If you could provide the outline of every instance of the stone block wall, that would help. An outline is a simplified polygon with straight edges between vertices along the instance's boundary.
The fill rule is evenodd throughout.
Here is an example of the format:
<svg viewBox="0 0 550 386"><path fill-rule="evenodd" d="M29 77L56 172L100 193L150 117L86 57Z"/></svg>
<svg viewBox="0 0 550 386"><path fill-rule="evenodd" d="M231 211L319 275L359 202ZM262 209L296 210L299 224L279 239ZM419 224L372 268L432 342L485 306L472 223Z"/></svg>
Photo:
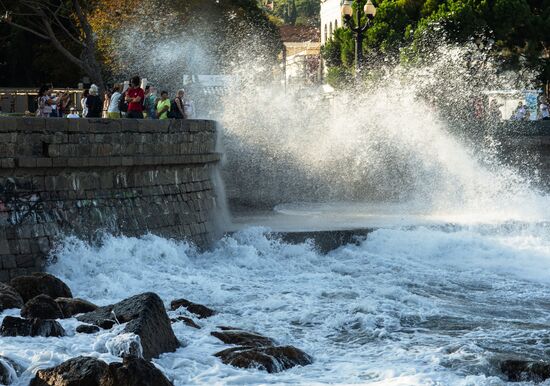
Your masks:
<svg viewBox="0 0 550 386"><path fill-rule="evenodd" d="M0 281L7 281L13 277L42 269L46 257L59 238L71 234L92 241L103 232L137 237L148 232L166 237L190 240L202 248L212 241L217 203L211 174L221 157L215 152L216 138L216 122L204 120L138 120L2 118L0 122Z"/></svg>

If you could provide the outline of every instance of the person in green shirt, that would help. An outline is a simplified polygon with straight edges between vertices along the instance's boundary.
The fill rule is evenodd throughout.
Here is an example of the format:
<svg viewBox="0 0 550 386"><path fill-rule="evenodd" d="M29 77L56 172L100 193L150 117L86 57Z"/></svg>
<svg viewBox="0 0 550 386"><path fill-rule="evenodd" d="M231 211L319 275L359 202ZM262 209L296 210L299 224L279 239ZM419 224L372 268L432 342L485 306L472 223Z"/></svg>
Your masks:
<svg viewBox="0 0 550 386"><path fill-rule="evenodd" d="M162 91L161 94L161 98L158 102L156 107L157 111L157 115L158 119L168 119L168 112L170 111L171 103L168 97L168 92L166 91Z"/></svg>

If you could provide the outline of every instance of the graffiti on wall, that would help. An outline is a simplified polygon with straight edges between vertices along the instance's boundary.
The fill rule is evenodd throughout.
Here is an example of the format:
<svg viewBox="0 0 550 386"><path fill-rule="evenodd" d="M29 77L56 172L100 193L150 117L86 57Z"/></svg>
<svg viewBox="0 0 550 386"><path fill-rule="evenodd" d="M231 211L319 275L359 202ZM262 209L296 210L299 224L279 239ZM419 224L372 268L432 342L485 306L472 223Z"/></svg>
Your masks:
<svg viewBox="0 0 550 386"><path fill-rule="evenodd" d="M22 223L29 219L37 223L37 214L42 208L42 201L38 195L34 193L28 193L31 187L19 186L15 179L8 178L0 182L0 225L17 225Z"/></svg>

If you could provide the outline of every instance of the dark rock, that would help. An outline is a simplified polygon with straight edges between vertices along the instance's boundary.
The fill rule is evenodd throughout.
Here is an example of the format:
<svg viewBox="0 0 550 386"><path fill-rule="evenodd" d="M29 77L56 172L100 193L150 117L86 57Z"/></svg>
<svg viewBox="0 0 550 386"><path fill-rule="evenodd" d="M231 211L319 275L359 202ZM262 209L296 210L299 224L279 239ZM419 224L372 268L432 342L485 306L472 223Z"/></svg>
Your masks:
<svg viewBox="0 0 550 386"><path fill-rule="evenodd" d="M203 305L193 303L185 299L179 299L171 301L171 310L175 310L181 307L185 308L190 312L194 314L198 315L199 318L207 318L213 316L215 313L215 311Z"/></svg>
<svg viewBox="0 0 550 386"><path fill-rule="evenodd" d="M540 362L521 360L505 360L500 363L500 370L507 376L508 381L515 382L523 381L524 382L533 382L538 383L550 378L550 362Z"/></svg>
<svg viewBox="0 0 550 386"><path fill-rule="evenodd" d="M24 319L10 316L6 316L3 321L0 327L0 335L5 336L39 336L48 337L52 336L57 337L65 335L65 332L61 325L55 320L33 319Z"/></svg>
<svg viewBox="0 0 550 386"><path fill-rule="evenodd" d="M223 363L241 368L254 368L266 371L270 373L274 373L289 369L298 365L304 366L312 363L311 357L304 352L292 346L281 346L277 347L242 347L230 348L214 354L221 359Z"/></svg>
<svg viewBox="0 0 550 386"><path fill-rule="evenodd" d="M172 384L162 373L162 372L149 362L143 359L134 357L123 358L123 363L113 363L109 364L106 374L102 381L101 386L172 386Z"/></svg>
<svg viewBox="0 0 550 386"><path fill-rule="evenodd" d="M83 313L91 312L97 309L99 307L94 304L85 300L77 298L68 298L61 297L54 300L59 306L65 318L69 318L75 315Z"/></svg>
<svg viewBox="0 0 550 386"><path fill-rule="evenodd" d="M24 303L22 298L20 294L12 287L4 283L0 283L0 312L6 309L15 308L19 308L23 307Z"/></svg>
<svg viewBox="0 0 550 386"><path fill-rule="evenodd" d="M24 370L17 363L10 359L4 356L0 356L0 384L5 385L9 385L13 383L17 378Z"/></svg>
<svg viewBox="0 0 550 386"><path fill-rule="evenodd" d="M103 328L110 328L117 321L120 323L128 323L123 332L134 333L140 337L143 350L144 358L148 360L165 352L173 352L179 347L179 343L172 330L169 318L164 307L162 300L155 293L144 293L124 300L116 304L98 308L97 310L77 316L77 319L82 322L96 325Z"/></svg>
<svg viewBox="0 0 550 386"><path fill-rule="evenodd" d="M10 284L21 296L25 302L41 294L49 295L50 297L55 298L63 297L72 298L72 294L68 286L59 279L52 275L45 273L34 273L30 276L20 276L11 280Z"/></svg>
<svg viewBox="0 0 550 386"><path fill-rule="evenodd" d="M55 367L50 368L38 371L29 386L44 386L48 385L55 386L99 386L103 385L102 381L106 374L108 365L104 362L95 358L79 356L66 361Z"/></svg>
<svg viewBox="0 0 550 386"><path fill-rule="evenodd" d="M240 330L227 330L223 331L215 331L210 333L218 339L227 344L233 344L242 346L253 347L257 347L274 346L275 342L270 338L254 333L244 331Z"/></svg>
<svg viewBox="0 0 550 386"><path fill-rule="evenodd" d="M92 334L100 331L100 328L94 325L89 325L83 324L76 327L76 331L77 333Z"/></svg>
<svg viewBox="0 0 550 386"><path fill-rule="evenodd" d="M28 319L36 318L45 319L59 319L64 317L62 311L54 299L47 295L42 294L35 297L26 302L26 303L21 310L21 316Z"/></svg>
<svg viewBox="0 0 550 386"><path fill-rule="evenodd" d="M243 329L241 329L236 327L228 326L215 326L219 329L223 331L231 330L235 330L239 331Z"/></svg>
<svg viewBox="0 0 550 386"><path fill-rule="evenodd" d="M173 318L172 317L171 322L174 323L181 321L185 323L188 326L198 329L202 328L198 325L190 318L182 316L177 316L179 317Z"/></svg>

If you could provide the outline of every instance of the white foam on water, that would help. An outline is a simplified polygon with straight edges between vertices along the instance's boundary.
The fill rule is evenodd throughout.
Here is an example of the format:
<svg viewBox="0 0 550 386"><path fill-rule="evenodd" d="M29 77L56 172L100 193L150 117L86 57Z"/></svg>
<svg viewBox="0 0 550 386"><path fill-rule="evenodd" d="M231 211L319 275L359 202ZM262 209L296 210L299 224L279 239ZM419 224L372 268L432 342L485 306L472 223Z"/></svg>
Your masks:
<svg viewBox="0 0 550 386"><path fill-rule="evenodd" d="M279 241L262 228L251 228L222 239L213 251L199 253L187 244L150 235L140 238L106 237L102 246L94 247L76 239L67 239L57 253L57 261L47 270L63 279L72 289L74 295L104 305L147 291L155 291L167 303L180 296L213 308L219 312L211 318L197 320L200 330L178 323L172 325L183 346L174 353L165 354L153 361L176 385L249 384L275 384L496 385L503 384L495 364L498 357L544 358L548 347L546 338L550 317L550 238L544 224L527 227L509 226L448 228L379 229L357 245L346 245L325 255L317 253L312 243L292 245ZM295 345L313 356L315 363L276 374L227 366L211 354L228 347L209 334L218 325L227 325L255 331L274 338L281 344ZM108 344L123 328L91 335L75 334L76 319L60 321L70 335L63 338L0 338L1 354L20 362L28 371L21 380L24 385L36 369L51 366L78 355L90 355L109 361L120 360L109 353ZM1 315L17 314L15 309Z"/></svg>

